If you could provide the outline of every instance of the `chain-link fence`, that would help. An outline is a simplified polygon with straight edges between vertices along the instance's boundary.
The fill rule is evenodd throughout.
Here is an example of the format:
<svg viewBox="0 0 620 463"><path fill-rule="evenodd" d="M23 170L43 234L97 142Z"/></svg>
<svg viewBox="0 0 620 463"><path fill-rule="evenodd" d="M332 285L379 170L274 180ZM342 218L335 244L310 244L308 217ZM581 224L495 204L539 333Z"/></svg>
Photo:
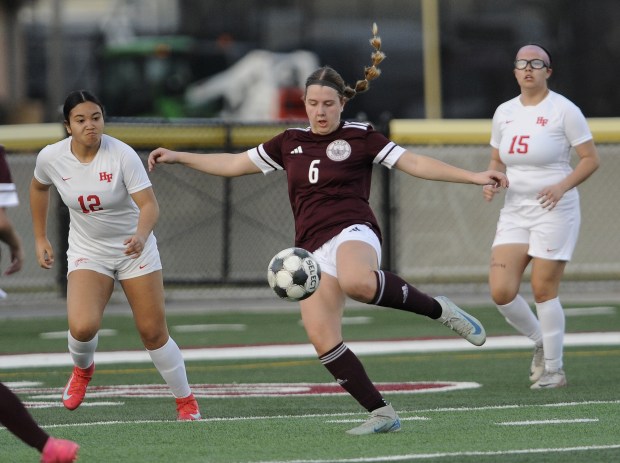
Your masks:
<svg viewBox="0 0 620 463"><path fill-rule="evenodd" d="M294 233L285 175L281 172L265 176L261 174L231 179L209 176L181 166L159 166L150 176L159 202L161 215L155 231L164 266L164 275L168 291L180 288L201 288L224 297L253 293L258 289L266 291L266 265L276 252L293 244ZM415 283L485 283L491 245L502 197L489 204L482 199L481 188L476 186L426 181L410 177L400 172L377 168L374 173L371 203L384 230L384 266L394 269ZM567 279L594 280L616 279L620 271L620 247L616 245L620 227L617 198L620 192L615 175L620 169L617 144L598 144L602 165L592 178L580 186L582 202L582 226L580 239L572 262L567 266ZM172 128L176 138L167 139L161 124L140 125L138 140L135 131L117 135L128 126L111 126L108 132L126 141L131 137L143 160L156 145L180 147L186 145L197 152L242 151L277 133L281 128L272 126L245 127L212 125L184 127L177 124ZM51 292L62 292L64 272L60 265L52 271L41 270L36 264L28 199L28 190L37 154L9 152L8 159L21 201L21 206L7 210L25 242L26 262L22 272L0 279L0 286L13 297L45 297ZM411 150L472 170L487 170L490 148L484 145L455 144L412 146ZM57 252L56 263L63 262L65 256L57 254L64 248L67 215L53 189L49 221L49 236ZM1 267L6 266L7 253L3 252ZM198 133L203 143L187 142L196 138ZM234 131L243 128L242 135Z"/></svg>
<svg viewBox="0 0 620 463"><path fill-rule="evenodd" d="M400 272L415 281L436 282L471 281L486 281L491 243L495 233L495 226L503 200L503 195L497 196L491 204L482 199L481 187L415 180L399 172L396 177L398 195L393 201L398 209L396 216L397 229L391 238L396 244L397 265ZM598 149L601 159L601 167L590 179L578 187L581 199L582 219L580 236L573 258L566 270L566 280L594 280L617 279L620 274L620 247L617 242L620 231L620 207L616 199L620 193L615 173L620 172L620 158L617 144L599 144ZM491 147L483 146L444 145L446 146L410 147L413 150L471 170L487 170Z"/></svg>

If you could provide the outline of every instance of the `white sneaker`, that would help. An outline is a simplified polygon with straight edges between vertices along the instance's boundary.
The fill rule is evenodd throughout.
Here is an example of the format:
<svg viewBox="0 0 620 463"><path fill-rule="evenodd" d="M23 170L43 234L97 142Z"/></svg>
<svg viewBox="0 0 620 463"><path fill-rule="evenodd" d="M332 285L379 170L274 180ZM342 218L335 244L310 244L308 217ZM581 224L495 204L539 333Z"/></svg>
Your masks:
<svg viewBox="0 0 620 463"><path fill-rule="evenodd" d="M444 296L435 297L443 309L442 314L437 321L448 327L474 345L479 346L483 345L486 340L486 335L485 330L481 323L474 317L470 315L455 305L451 300Z"/></svg>
<svg viewBox="0 0 620 463"><path fill-rule="evenodd" d="M0 300L8 298L7 297L7 293L3 290L0 288Z"/></svg>
<svg viewBox="0 0 620 463"><path fill-rule="evenodd" d="M398 416L391 405L387 405L373 411L369 420L368 420L361 425L347 431L348 434L355 435L367 435L377 433L381 433L396 432L400 430L400 421Z"/></svg>
<svg viewBox="0 0 620 463"><path fill-rule="evenodd" d="M565 387L567 384L566 377L564 372L561 368L560 370L552 371L545 370L539 380L530 386L531 389L548 389Z"/></svg>
<svg viewBox="0 0 620 463"><path fill-rule="evenodd" d="M532 360L530 368L530 374L529 378L532 383L537 382L543 374L545 365L544 354L544 350L542 345L540 346L535 346Z"/></svg>

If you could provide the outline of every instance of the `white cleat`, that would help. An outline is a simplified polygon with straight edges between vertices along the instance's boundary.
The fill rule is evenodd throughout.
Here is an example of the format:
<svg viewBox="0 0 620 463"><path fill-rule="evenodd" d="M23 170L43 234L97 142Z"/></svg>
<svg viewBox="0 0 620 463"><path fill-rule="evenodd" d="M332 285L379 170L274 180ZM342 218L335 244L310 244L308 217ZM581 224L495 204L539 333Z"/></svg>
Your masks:
<svg viewBox="0 0 620 463"><path fill-rule="evenodd" d="M539 380L530 386L531 389L552 389L557 388L566 387L567 385L566 377L564 371L562 369L554 371L549 371L545 370Z"/></svg>
<svg viewBox="0 0 620 463"><path fill-rule="evenodd" d="M474 345L479 346L483 345L486 340L486 335L484 327L477 319L455 305L451 300L444 296L439 296L435 297L443 309L442 314L437 321L451 329Z"/></svg>
<svg viewBox="0 0 620 463"><path fill-rule="evenodd" d="M536 382L540 379L544 372L545 367L544 352L543 345L535 347L532 360L530 368L530 374L529 378L532 383Z"/></svg>
<svg viewBox="0 0 620 463"><path fill-rule="evenodd" d="M387 405L373 411L369 420L368 420L361 425L347 431L347 434L356 435L366 435L380 433L396 432L400 430L400 420L398 416L391 405Z"/></svg>

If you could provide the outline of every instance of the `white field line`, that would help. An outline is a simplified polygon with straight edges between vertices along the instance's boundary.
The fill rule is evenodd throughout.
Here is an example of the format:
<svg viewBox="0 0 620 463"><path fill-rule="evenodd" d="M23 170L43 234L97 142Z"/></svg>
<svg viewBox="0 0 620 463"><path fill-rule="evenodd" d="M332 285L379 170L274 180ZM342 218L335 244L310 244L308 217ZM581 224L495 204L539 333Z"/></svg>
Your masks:
<svg viewBox="0 0 620 463"><path fill-rule="evenodd" d="M67 330L62 331L48 332L39 333L39 337L43 339L67 339ZM100 329L98 332L99 337L107 337L116 336L118 333L118 331L114 329Z"/></svg>
<svg viewBox="0 0 620 463"><path fill-rule="evenodd" d="M525 421L505 422L501 422L495 423L496 425L507 426L524 426L537 425L560 424L585 423L594 422L598 422L600 419L588 419L584 418L582 419L555 419L547 420Z"/></svg>
<svg viewBox="0 0 620 463"><path fill-rule="evenodd" d="M328 423L361 423L365 422L368 418L368 416L365 416L358 419L349 419L327 420L324 422ZM414 417L405 417L399 416L400 422L409 421L428 421L432 419L428 417L422 417L418 416Z"/></svg>
<svg viewBox="0 0 620 463"><path fill-rule="evenodd" d="M356 417L367 417L368 414L364 412L340 412L342 413L324 414L276 415L264 416L209 417L196 421L156 420L117 420L93 422L55 424L43 426L46 428L66 428L88 426L104 426L120 424L153 424L164 423L184 425L188 423L201 424L207 424L211 422L261 421L274 420L307 419L323 418L330 419L341 419L344 417L351 417L352 420ZM620 405L620 400L613 400L611 401L592 401L561 403L535 404L530 405L520 404L515 404L500 406L465 407L453 408L440 408L413 410L396 410L401 418L405 415L414 414L416 416L438 412L460 412L483 411L503 409L515 409L549 407L573 407L577 408L581 406L596 405ZM6 429L0 426L0 430Z"/></svg>
<svg viewBox="0 0 620 463"><path fill-rule="evenodd" d="M620 449L620 444L606 445L578 446L565 448L551 447L489 451L442 452L419 454L387 455L372 457L365 457L322 460L318 459L294 460L279 460L263 461L254 463L365 463L380 462L426 460L441 458L455 458L473 456L494 456L552 454L558 454L572 452L585 452L599 450L609 450ZM340 413L338 414L316 414L242 417L216 418L209 418L198 421L184 422L165 420L108 421L85 423L62 424L43 426L47 429L61 428L124 425L129 424L156 424L165 423L169 425L194 426L205 425L212 422L284 419L317 418L332 418L361 415L357 413ZM502 407L488 406L490 407L432 409L412 411L413 412L397 411L401 415L405 413L425 413L439 411L465 411L504 408L575 406L594 404L620 404L620 401L591 401L554 404L554 403L538 405L509 405ZM584 453L584 462L588 457ZM408 419L416 419L414 416ZM0 427L0 431L6 428Z"/></svg>
<svg viewBox="0 0 620 463"><path fill-rule="evenodd" d="M196 324L194 325L175 325L171 327L171 330L175 332L186 333L203 332L207 332L240 331L244 331L247 329L247 325L243 324Z"/></svg>
<svg viewBox="0 0 620 463"><path fill-rule="evenodd" d="M575 317L588 316L611 315L616 314L616 307L610 306L598 306L596 307L572 308L565 308L564 311L566 316L568 317L577 316Z"/></svg>
<svg viewBox="0 0 620 463"><path fill-rule="evenodd" d="M460 338L357 342L347 342L347 346L358 355L378 355L402 353L422 353L472 350L497 350L530 349L534 346L525 336L514 336L503 336L489 337L483 346L477 347ZM311 344L287 344L283 345L258 345L234 347L219 347L188 349L182 349L185 361L208 361L240 359L291 358L316 358L316 353ZM60 366L73 366L71 358L68 353L49 353L0 355L0 370L6 369ZM582 346L620 346L620 332L594 332L592 333L567 333L564 340L567 347ZM149 354L145 351L130 351L96 352L95 361L98 365L126 363L152 363Z"/></svg>
<svg viewBox="0 0 620 463"><path fill-rule="evenodd" d="M620 444L616 445L580 446L579 447L557 448L550 447L545 448L520 449L500 451L489 451L449 452L422 454L389 455L373 457L364 457L354 458L321 460L317 459L307 460L277 460L257 462L252 463L360 463L381 462L406 461L452 457L456 458L460 457L477 456L500 456L515 455L574 452L581 451L619 449ZM584 461L589 461L585 455L584 456Z"/></svg>

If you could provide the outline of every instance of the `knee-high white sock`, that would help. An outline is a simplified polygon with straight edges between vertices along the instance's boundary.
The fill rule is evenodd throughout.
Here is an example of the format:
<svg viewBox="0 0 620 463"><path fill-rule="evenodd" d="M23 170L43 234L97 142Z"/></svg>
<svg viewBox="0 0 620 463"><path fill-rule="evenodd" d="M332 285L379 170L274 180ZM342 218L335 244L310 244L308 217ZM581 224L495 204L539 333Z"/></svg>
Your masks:
<svg viewBox="0 0 620 463"><path fill-rule="evenodd" d="M499 312L504 316L508 323L516 329L520 333L526 336L533 341L537 345L542 345L542 341L543 337L539 321L534 314L528 304L522 296L518 295L513 301L504 305L497 305Z"/></svg>
<svg viewBox="0 0 620 463"><path fill-rule="evenodd" d="M68 348L75 366L79 368L85 369L91 366L94 361L94 354L96 350L98 342L98 333L89 341L83 342L76 340L68 330Z"/></svg>
<svg viewBox="0 0 620 463"><path fill-rule="evenodd" d="M565 313L558 297L544 302L535 303L542 332L545 361L545 368L550 371L554 371L562 368L563 364L563 344L565 328Z"/></svg>
<svg viewBox="0 0 620 463"><path fill-rule="evenodd" d="M192 393L187 379L184 361L180 349L173 339L169 337L168 341L160 348L153 350L147 350L155 366L171 390L175 398L183 398L187 397Z"/></svg>

